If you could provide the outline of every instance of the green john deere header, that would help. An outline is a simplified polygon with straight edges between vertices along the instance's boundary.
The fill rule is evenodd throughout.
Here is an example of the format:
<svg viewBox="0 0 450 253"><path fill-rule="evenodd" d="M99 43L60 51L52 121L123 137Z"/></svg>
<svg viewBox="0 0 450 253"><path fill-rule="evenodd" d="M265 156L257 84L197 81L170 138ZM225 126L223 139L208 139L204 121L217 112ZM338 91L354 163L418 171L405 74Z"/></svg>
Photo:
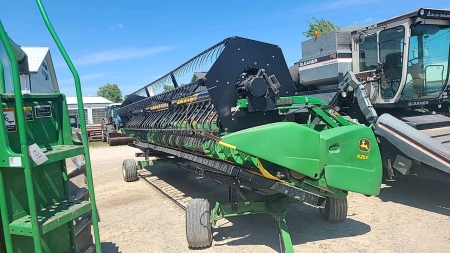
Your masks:
<svg viewBox="0 0 450 253"><path fill-rule="evenodd" d="M330 221L342 221L347 217L347 192L353 192L369 195L379 195L382 173L382 166L378 144L371 128L356 123L342 116L313 94L306 96L296 96L296 88L290 75L280 48L275 45L238 37L230 37L218 43L142 89L129 96L118 111L123 123L122 133L137 139L130 145L143 151L148 162L150 156L155 156L229 187L229 203L217 203L211 211L208 201L196 198L188 204L186 227L187 238L190 248L209 247L212 241L210 227L220 218L254 213L269 212L279 221L283 250L292 251L292 246L285 222L285 205L294 202L303 202L319 208L323 217ZM177 81L177 77L214 55L217 59L206 73L195 73L191 83L180 86ZM125 181L138 180L136 162L126 159L123 165L123 174ZM150 97L148 90L171 82L175 89ZM204 212L211 212L209 219L204 220ZM175 156L175 160L166 157Z"/></svg>

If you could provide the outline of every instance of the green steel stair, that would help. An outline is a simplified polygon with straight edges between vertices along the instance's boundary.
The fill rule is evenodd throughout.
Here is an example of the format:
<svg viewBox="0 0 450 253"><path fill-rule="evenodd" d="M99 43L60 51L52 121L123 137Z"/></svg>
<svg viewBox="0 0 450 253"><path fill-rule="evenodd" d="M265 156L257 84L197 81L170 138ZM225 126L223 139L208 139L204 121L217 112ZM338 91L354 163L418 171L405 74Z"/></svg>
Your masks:
<svg viewBox="0 0 450 253"><path fill-rule="evenodd" d="M81 88L79 76L48 18L41 1L36 0L42 18L73 75L75 83L82 136L82 140L78 140L73 137L65 95L58 92L49 94L43 93L22 94L20 79L20 74L27 74L28 66L26 55L19 46L12 42L0 21L0 51L2 58L0 62L0 109L5 115L5 119L0 120L0 227L0 253L23 253L27 252L44 253L64 253L85 252L95 247L95 252L102 253L98 226L98 215L95 198ZM84 161L77 161L83 166L68 171L72 158L82 156Z"/></svg>
<svg viewBox="0 0 450 253"><path fill-rule="evenodd" d="M54 145L56 146L51 146L47 148L40 148L47 157L49 161L47 161L40 165L46 164L57 161L59 161L76 156L84 154L84 148L83 146L71 145ZM33 162L34 167L35 166L39 166L37 164Z"/></svg>
<svg viewBox="0 0 450 253"><path fill-rule="evenodd" d="M83 215L91 210L91 205L90 201L67 201L67 200L60 203L56 203L48 208L41 209L38 215L38 221L41 228L40 231L41 235L51 231L56 228ZM31 219L31 215L27 215L10 223L9 228L11 234L27 236L32 236L33 234Z"/></svg>

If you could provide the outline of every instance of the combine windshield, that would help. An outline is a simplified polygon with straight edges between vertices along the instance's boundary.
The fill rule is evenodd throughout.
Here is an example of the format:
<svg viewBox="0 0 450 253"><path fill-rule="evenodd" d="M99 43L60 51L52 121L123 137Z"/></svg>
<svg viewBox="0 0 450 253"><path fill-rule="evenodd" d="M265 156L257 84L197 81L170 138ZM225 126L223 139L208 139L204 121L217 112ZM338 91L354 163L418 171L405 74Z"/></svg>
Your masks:
<svg viewBox="0 0 450 253"><path fill-rule="evenodd" d="M411 27L411 36L409 40L408 63L406 81L404 88L401 95L402 100L420 99L427 98L435 98L440 95L448 80L450 45L450 27L447 25L443 26L439 25L417 25Z"/></svg>

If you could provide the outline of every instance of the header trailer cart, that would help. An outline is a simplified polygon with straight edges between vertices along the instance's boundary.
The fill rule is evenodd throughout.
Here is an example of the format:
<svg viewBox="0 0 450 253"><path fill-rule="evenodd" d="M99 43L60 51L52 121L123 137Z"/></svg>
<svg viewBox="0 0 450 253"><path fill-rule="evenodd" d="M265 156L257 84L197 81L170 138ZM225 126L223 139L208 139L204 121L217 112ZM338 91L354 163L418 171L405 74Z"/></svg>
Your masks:
<svg viewBox="0 0 450 253"><path fill-rule="evenodd" d="M231 37L225 39L142 89L147 89L155 84L173 82L173 90L149 97L134 95L128 98L139 101L122 106L118 111L123 123L122 133L137 139L130 145L143 151L146 157L156 156L165 161L171 161L178 166L229 187L229 203L217 203L212 206L205 199L194 199L189 202L186 213L186 231L189 248L209 247L212 242L211 228L219 218L268 212L279 222L282 250L291 253L293 249L285 218L285 205L301 202L317 207L324 218L329 221L343 221L347 215L347 195L349 191L370 195L379 195L382 170L380 154L373 132L370 128L345 119L322 101L313 97L296 95L294 84L279 46L239 37ZM178 85L175 78L204 61L216 57L216 59L205 76L185 85ZM137 164L133 159L126 159L123 164L123 176L125 181L137 180ZM177 158L170 160L171 155Z"/></svg>

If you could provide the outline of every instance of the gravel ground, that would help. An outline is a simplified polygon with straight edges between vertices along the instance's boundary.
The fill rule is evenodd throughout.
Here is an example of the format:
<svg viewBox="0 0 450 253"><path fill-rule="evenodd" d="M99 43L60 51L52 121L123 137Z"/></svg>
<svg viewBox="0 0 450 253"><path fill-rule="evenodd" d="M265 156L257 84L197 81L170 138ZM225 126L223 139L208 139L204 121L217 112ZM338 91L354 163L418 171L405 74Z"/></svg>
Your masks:
<svg viewBox="0 0 450 253"><path fill-rule="evenodd" d="M155 165L140 171L140 181L127 183L122 180L121 170L122 160L134 157L134 153L140 150L125 146L114 147L92 148L91 154L97 203L100 215L100 234L103 252L109 253L122 252L127 253L162 252L278 252L279 247L278 234L278 225L269 214L264 214L220 220L213 232L213 247L203 250L189 250L185 237L185 216L184 209L190 199L200 197L208 199L212 206L215 201L227 201L227 188L205 179L198 178L192 173L170 166ZM412 178L402 182L396 182L394 187L383 184L380 195L376 197L366 197L359 194L350 194L348 198L349 204L348 217L346 221L339 223L329 223L322 220L317 209L301 204L289 206L287 213L287 220L293 243L296 252L450 252L450 182L446 181L420 180Z"/></svg>

